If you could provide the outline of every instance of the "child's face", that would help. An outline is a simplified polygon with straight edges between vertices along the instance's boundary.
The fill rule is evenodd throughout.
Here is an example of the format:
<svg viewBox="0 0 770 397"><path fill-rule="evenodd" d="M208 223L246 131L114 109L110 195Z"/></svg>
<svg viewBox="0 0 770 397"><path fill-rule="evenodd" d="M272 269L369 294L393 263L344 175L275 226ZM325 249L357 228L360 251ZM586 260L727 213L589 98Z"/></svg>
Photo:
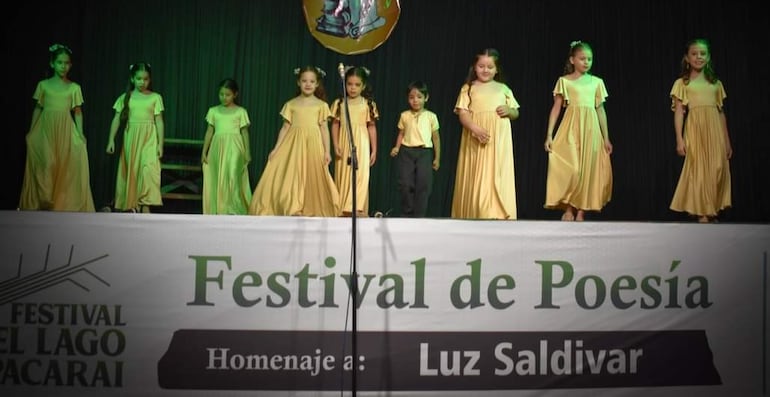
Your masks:
<svg viewBox="0 0 770 397"><path fill-rule="evenodd" d="M494 79L494 78L497 73L497 67L494 58L486 55L481 55L478 59L474 67L477 79L482 82L488 82Z"/></svg>
<svg viewBox="0 0 770 397"><path fill-rule="evenodd" d="M314 95L315 91L319 85L316 74L311 71L304 71L300 76L298 83L302 95L306 96L310 96Z"/></svg>
<svg viewBox="0 0 770 397"><path fill-rule="evenodd" d="M70 55L66 53L61 53L51 62L51 66L57 76L62 77L67 76L72 66L71 59Z"/></svg>
<svg viewBox="0 0 770 397"><path fill-rule="evenodd" d="M140 91L144 91L148 89L150 82L150 77L148 71L138 71L133 75L132 81L136 90Z"/></svg>
<svg viewBox="0 0 770 397"><path fill-rule="evenodd" d="M592 51L587 49L581 49L576 51L574 55L570 59L570 61L574 67L576 72L583 74L587 73L592 67L593 59Z"/></svg>
<svg viewBox="0 0 770 397"><path fill-rule="evenodd" d="M346 78L346 90L349 98L356 98L360 95L363 90L365 86L362 80L359 76L352 75Z"/></svg>
<svg viewBox="0 0 770 397"><path fill-rule="evenodd" d="M427 101L428 97L422 93L422 92L415 88L413 88L408 94L408 102L410 106L413 111L419 111L423 109L426 101Z"/></svg>
<svg viewBox="0 0 770 397"><path fill-rule="evenodd" d="M710 57L707 46L703 44L699 43L695 43L689 47L687 55L687 61L691 68L695 70L702 70L709 61Z"/></svg>
<svg viewBox="0 0 770 397"><path fill-rule="evenodd" d="M219 97L220 103L224 106L229 106L233 104L236 97L236 94L229 88L225 87L221 87L219 91Z"/></svg>

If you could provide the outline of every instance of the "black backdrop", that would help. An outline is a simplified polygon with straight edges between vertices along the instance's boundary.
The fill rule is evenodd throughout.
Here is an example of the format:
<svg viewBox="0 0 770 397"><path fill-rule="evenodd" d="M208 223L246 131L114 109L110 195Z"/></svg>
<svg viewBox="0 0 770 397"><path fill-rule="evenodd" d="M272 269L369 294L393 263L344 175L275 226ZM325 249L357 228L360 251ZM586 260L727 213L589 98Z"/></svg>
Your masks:
<svg viewBox="0 0 770 397"><path fill-rule="evenodd" d="M340 62L366 66L372 71L370 82L382 116L378 123L378 163L372 168L370 211L399 213L394 167L388 153L394 142L398 114L407 107L404 91L409 80L424 79L430 87L429 107L440 116L443 152L441 168L437 173L428 216L449 217L460 126L452 111L458 91L475 53L489 46L502 52L501 65L521 106L521 118L513 123L519 219L558 219L561 214L543 209L547 157L542 148L553 85L561 73L571 40L585 40L594 46L594 73L604 79L610 95L606 106L613 145L614 190L612 200L601 214L590 214L589 219L627 221L680 221L688 218L667 209L683 160L676 156L669 93L688 39L702 36L712 41L714 65L727 90L726 111L734 152L732 167L734 208L724 211L723 222L770 222L770 170L766 164L770 148L768 83L764 38L770 19L747 1L721 0L706 2L636 1L596 1L584 3L558 0L529 1L499 0L401 0L401 16L390 38L373 52L345 56L326 48L312 37L305 22L302 1L225 0L217 2L197 0L102 2L75 0L52 7L28 1L5 13L5 78L9 86L3 99L8 124L1 157L6 178L0 209L16 209L23 175L25 152L24 137L30 122L35 84L49 72L47 47L55 41L69 45L74 51L71 78L83 86L85 133L88 139L92 187L97 208L111 201L118 157L104 154L114 99L126 88L129 63L148 60L153 66L153 88L164 96L167 137L203 139L205 109L218 103L216 84L224 77L234 77L241 85L240 103L250 111L253 161L250 167L252 186L256 184L280 126L279 109L295 92L294 67L312 63L330 72L325 85L331 100L341 92L335 66Z"/></svg>

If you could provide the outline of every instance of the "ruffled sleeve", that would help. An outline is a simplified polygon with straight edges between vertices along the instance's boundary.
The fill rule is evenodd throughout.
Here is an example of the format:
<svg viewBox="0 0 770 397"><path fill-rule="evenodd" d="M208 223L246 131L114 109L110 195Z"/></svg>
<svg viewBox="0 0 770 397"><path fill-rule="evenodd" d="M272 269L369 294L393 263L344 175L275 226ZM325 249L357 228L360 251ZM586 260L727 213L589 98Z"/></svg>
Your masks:
<svg viewBox="0 0 770 397"><path fill-rule="evenodd" d="M73 86L71 96L71 106L74 110L75 107L80 107L84 102L82 90L79 84L72 82Z"/></svg>
<svg viewBox="0 0 770 397"><path fill-rule="evenodd" d="M37 85L35 90L33 94L33 99L36 101L38 105L42 107L44 103L44 96L43 81L39 81Z"/></svg>
<svg viewBox="0 0 770 397"><path fill-rule="evenodd" d="M553 96L560 95L563 99L562 103L562 107L566 107L569 102L569 95L568 90L566 86L566 81L563 77L559 77L557 81L553 90Z"/></svg>
<svg viewBox="0 0 770 397"><path fill-rule="evenodd" d="M671 109L672 111L676 110L676 99L680 100L684 106L688 105L689 101L687 96L686 87L682 78L678 78L674 83L672 88L670 92L671 102Z"/></svg>
<svg viewBox="0 0 770 397"><path fill-rule="evenodd" d="M207 112L205 119L208 125L212 125L213 126L215 122L215 118L216 108L214 107L210 107Z"/></svg>
<svg viewBox="0 0 770 397"><path fill-rule="evenodd" d="M124 93L117 98L112 107L117 112L122 112L122 111L124 107L124 99L126 94Z"/></svg>
<svg viewBox="0 0 770 397"><path fill-rule="evenodd" d="M159 94L155 93L156 97L155 105L154 110L154 115L158 115L162 113L164 110L164 106L162 98L163 97Z"/></svg>
<svg viewBox="0 0 770 397"><path fill-rule="evenodd" d="M250 126L250 121L247 110L245 108L241 107L239 109L239 126L240 128L244 128Z"/></svg>
<svg viewBox="0 0 770 397"><path fill-rule="evenodd" d="M331 113L329 105L325 102L321 100L320 109L318 113L319 118L318 119L319 125L328 122L329 118L331 117Z"/></svg>
<svg viewBox="0 0 770 397"><path fill-rule="evenodd" d="M504 89L505 103L508 107L518 109L520 108L520 106L513 94L511 88L506 85L504 85Z"/></svg>
<svg viewBox="0 0 770 397"><path fill-rule="evenodd" d="M716 99L718 109L721 111L723 107L723 102L724 100L727 96L723 85L721 81L717 81L716 86L717 84L717 88Z"/></svg>
<svg viewBox="0 0 770 397"><path fill-rule="evenodd" d="M458 96L454 110L454 113L459 113L460 110L465 110L470 111L469 107L470 103L469 91L470 87L468 84L464 84L462 87Z"/></svg>
<svg viewBox="0 0 770 397"><path fill-rule="evenodd" d="M334 100L330 109L331 117L336 120L340 120L340 100L339 98Z"/></svg>
<svg viewBox="0 0 770 397"><path fill-rule="evenodd" d="M292 123L292 100L288 100L283 106L279 114L280 114L283 119L290 124Z"/></svg>
<svg viewBox="0 0 770 397"><path fill-rule="evenodd" d="M379 119L379 112L376 103L373 101L371 101L371 111L367 113L367 123L375 121Z"/></svg>
<svg viewBox="0 0 770 397"><path fill-rule="evenodd" d="M607 97L608 97L608 93L605 85L602 79L594 76L598 80L597 84L597 88L595 94L595 106L597 108L605 102Z"/></svg>

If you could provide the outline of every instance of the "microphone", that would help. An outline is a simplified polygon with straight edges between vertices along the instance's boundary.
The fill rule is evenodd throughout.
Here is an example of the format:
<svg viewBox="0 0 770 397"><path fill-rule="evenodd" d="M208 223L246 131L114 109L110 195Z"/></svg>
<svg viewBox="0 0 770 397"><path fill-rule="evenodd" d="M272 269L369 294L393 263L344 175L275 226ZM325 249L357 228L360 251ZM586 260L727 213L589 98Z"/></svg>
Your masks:
<svg viewBox="0 0 770 397"><path fill-rule="evenodd" d="M338 65L338 71L341 78L344 78L345 72L345 67L343 63L341 61Z"/></svg>

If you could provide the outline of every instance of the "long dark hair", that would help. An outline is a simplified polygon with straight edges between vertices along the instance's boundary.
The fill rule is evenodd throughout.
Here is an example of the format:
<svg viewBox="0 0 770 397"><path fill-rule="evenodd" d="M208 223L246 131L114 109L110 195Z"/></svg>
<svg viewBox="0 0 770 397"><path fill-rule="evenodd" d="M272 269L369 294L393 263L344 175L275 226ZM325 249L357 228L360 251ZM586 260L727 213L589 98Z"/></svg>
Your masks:
<svg viewBox="0 0 770 397"><path fill-rule="evenodd" d="M707 39L697 38L688 42L681 63L681 72L680 76L683 80L685 84L689 84L690 68L689 63L687 59L690 48L694 45L702 45L706 47L708 55L708 60L703 69L704 77L712 84L716 83L719 79L713 67L711 60L711 45Z"/></svg>
<svg viewBox="0 0 770 397"><path fill-rule="evenodd" d="M497 72L493 79L498 82L505 83L505 79L500 60L500 55L499 51L493 48L487 48L475 55L469 69L468 74L463 85L468 85L468 90L467 94L469 98L469 106L472 101L471 94L472 82L478 79L475 69L475 67L481 57L487 56L493 59Z"/></svg>
<svg viewBox="0 0 770 397"><path fill-rule="evenodd" d="M295 69L295 74L297 78L298 83L302 74L305 72L311 72L315 74L318 84L314 92L314 96L326 102L327 98L325 89L323 84L325 73L319 68L315 66L309 65L303 66L305 67ZM301 95L301 89L298 85L295 95Z"/></svg>
<svg viewBox="0 0 770 397"><path fill-rule="evenodd" d="M568 53L567 60L565 61L564 72L565 76L570 74L575 71L574 65L569 61L573 57L580 51L589 51L593 53L592 47L588 43L581 41L575 41L570 44L570 49Z"/></svg>
<svg viewBox="0 0 770 397"><path fill-rule="evenodd" d="M369 84L367 83L370 72L367 68L359 66L349 67L345 72L345 82L347 82L347 79L352 76L358 76L361 80L364 86L362 91L360 95L366 99L369 110L370 118L375 119L374 107L373 102L373 93L371 88ZM339 114L341 106L337 107L337 112L336 117L341 116Z"/></svg>
<svg viewBox="0 0 770 397"><path fill-rule="evenodd" d="M129 70L129 78L124 99L123 109L121 110L120 119L125 121L128 117L128 109L129 101L131 94L134 89L133 79L138 72L142 71L146 71L150 77L150 81L148 87L150 90L152 81L151 78L152 73L150 64L145 62L138 62L130 65Z"/></svg>
<svg viewBox="0 0 770 397"><path fill-rule="evenodd" d="M55 74L53 71L53 65L56 60L60 54L65 54L69 55L71 59L73 53L71 49L65 45L56 43L51 45L48 49L50 58L49 63L49 73Z"/></svg>
<svg viewBox="0 0 770 397"><path fill-rule="evenodd" d="M218 84L218 88L220 89L222 88L226 88L232 91L235 96L233 102L238 105L238 99L239 87L237 81L232 78L225 78Z"/></svg>

